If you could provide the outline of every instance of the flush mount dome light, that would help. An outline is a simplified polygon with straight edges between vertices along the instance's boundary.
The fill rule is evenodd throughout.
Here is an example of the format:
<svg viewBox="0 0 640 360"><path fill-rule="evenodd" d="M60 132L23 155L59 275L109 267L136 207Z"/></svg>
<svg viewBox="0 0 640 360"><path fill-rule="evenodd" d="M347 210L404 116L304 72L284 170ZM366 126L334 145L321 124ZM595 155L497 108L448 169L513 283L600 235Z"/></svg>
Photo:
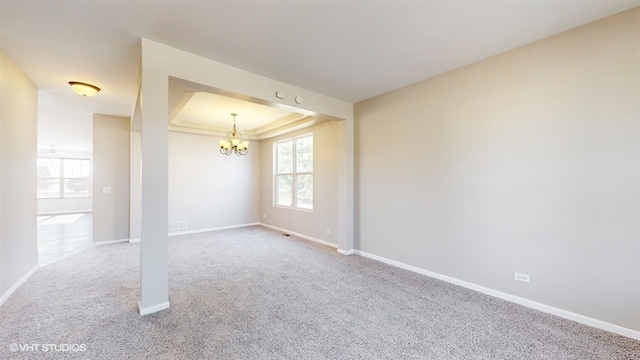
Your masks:
<svg viewBox="0 0 640 360"><path fill-rule="evenodd" d="M74 91L78 94L82 96L93 96L97 94L100 90L101 89L93 85L81 82L70 81L69 84Z"/></svg>

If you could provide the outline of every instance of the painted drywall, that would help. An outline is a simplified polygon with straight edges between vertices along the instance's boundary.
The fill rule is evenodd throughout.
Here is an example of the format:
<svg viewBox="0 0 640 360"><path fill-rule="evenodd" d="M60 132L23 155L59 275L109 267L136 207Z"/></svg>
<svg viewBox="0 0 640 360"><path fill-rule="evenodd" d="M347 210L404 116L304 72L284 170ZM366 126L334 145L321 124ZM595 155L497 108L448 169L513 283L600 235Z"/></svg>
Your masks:
<svg viewBox="0 0 640 360"><path fill-rule="evenodd" d="M137 93L136 111L132 118L132 128L140 129L141 137L140 157L141 165L140 198L140 236L141 240L140 271L140 292L139 311L141 315L158 311L169 307L168 286L168 112L168 76L160 54L154 54L143 39L139 82L140 87Z"/></svg>
<svg viewBox="0 0 640 360"><path fill-rule="evenodd" d="M139 131L131 131L130 136L130 222L129 235L131 240L140 240L141 224L141 137Z"/></svg>
<svg viewBox="0 0 640 360"><path fill-rule="evenodd" d="M338 136L338 122L330 121L312 127L267 140L263 140L260 144L261 151L260 166L260 221L265 224L288 230L337 245L338 213L338 149L336 145ZM312 211L299 210L275 206L273 201L274 187L273 161L274 157L274 142L308 133L313 133L314 139L314 207ZM327 228L332 232L327 235Z"/></svg>
<svg viewBox="0 0 640 360"><path fill-rule="evenodd" d="M342 160L338 166L339 182L338 198L340 203L338 242L340 250L353 250L353 166L353 105L348 103L220 63L161 44L142 38L141 47L140 85L135 106L132 128L141 130L141 159L142 165L141 188L141 291L139 306L141 315L168 308L168 239L167 235L168 213L168 143L167 125L168 121L168 82L170 77L198 84L249 100L290 108L302 109L309 114L320 114L337 119L343 119L339 128L342 133L337 142ZM289 98L279 99L275 98L276 91L291 94ZM298 95L304 99L304 105L296 104L293 98Z"/></svg>
<svg viewBox="0 0 640 360"><path fill-rule="evenodd" d="M161 78L163 73L165 78L157 80L158 84L168 76L204 85L222 91L231 96L237 95L246 100L254 99L259 102L281 107L294 109L310 115L322 115L344 120L339 122L339 133L335 144L340 154L340 160L337 165L338 176L339 180L337 194L339 204L338 213L338 230L337 235L339 248L345 250L353 250L353 109L353 105L333 98L255 74L182 51L143 38L142 42L143 54L143 61L150 61L147 72L151 71ZM284 100L275 97L276 91L287 94ZM295 103L294 98L299 95L304 101L300 104ZM155 96L155 99L164 101L163 96ZM165 110L167 106L161 105L158 110ZM143 67L143 88L145 71Z"/></svg>
<svg viewBox="0 0 640 360"><path fill-rule="evenodd" d="M169 132L169 151L168 155L169 203L168 207L169 221L186 221L187 229L169 230L169 233L195 232L234 226L257 223L259 210L258 206L260 175L259 169L260 149L259 143L251 141L249 154L245 156L226 156L219 153L218 142L219 138L210 136L176 132ZM140 239L140 132L131 132L130 194L131 198L130 205L130 239Z"/></svg>
<svg viewBox="0 0 640 360"><path fill-rule="evenodd" d="M248 154L244 156L231 155L227 156L220 153L218 142L220 138L216 137L175 132L169 132L169 221L187 221L187 228L176 231L194 231L255 223L259 222L258 215L259 185L260 181L259 164L261 148L257 142L251 142Z"/></svg>
<svg viewBox="0 0 640 360"><path fill-rule="evenodd" d="M640 331L640 248L638 232L639 139L640 9L635 9L356 104L356 189L357 249L376 255L627 328ZM513 281L514 271L531 275L530 284Z"/></svg>
<svg viewBox="0 0 640 360"><path fill-rule="evenodd" d="M7 55L0 51L0 297L3 301L37 265L37 237L36 224L37 208L36 196L37 112L37 88Z"/></svg>
<svg viewBox="0 0 640 360"><path fill-rule="evenodd" d="M126 118L96 114L93 120L93 203L94 207L93 214L93 241L97 242L129 239L129 187L130 155L129 151L130 141L130 120ZM110 192L105 192L105 188L109 188Z"/></svg>
<svg viewBox="0 0 640 360"><path fill-rule="evenodd" d="M92 197L86 197L84 198L53 199L38 199L37 203L38 211L38 215L70 213L79 212L90 212L92 209Z"/></svg>

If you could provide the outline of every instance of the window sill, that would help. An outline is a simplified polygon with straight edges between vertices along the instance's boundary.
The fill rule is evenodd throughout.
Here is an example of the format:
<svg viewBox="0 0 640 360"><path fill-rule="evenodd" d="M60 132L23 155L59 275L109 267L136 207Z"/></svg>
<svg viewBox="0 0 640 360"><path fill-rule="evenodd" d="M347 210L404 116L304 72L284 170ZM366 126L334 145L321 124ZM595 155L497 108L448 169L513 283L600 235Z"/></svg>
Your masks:
<svg viewBox="0 0 640 360"><path fill-rule="evenodd" d="M313 211L313 209L302 208L290 206L276 205L278 204L274 205L273 206L273 207L278 208L292 210L303 212L312 213Z"/></svg>

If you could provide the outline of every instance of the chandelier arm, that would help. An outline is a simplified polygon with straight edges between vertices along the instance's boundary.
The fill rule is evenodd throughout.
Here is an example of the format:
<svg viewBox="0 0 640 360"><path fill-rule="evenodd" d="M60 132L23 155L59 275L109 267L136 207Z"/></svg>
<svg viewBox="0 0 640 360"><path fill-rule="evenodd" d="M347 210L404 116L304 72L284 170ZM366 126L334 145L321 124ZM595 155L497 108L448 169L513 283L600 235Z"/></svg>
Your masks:
<svg viewBox="0 0 640 360"><path fill-rule="evenodd" d="M232 153L234 153L239 156L248 154L248 142L241 139L242 135L241 133L237 131L236 123L235 118L238 114L232 113L233 119L233 126L232 131L227 132L228 141L221 140L220 143L221 144L220 153L224 154L228 156Z"/></svg>

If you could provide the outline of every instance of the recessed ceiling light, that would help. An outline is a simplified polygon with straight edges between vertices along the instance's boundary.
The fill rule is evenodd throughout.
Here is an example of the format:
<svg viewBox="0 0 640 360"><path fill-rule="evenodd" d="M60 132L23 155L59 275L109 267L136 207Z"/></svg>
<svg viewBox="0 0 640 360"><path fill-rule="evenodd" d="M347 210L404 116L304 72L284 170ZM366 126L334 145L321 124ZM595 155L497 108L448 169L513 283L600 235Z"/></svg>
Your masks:
<svg viewBox="0 0 640 360"><path fill-rule="evenodd" d="M76 93L82 96L93 96L97 94L100 90L98 87L87 83L71 81L69 84Z"/></svg>

